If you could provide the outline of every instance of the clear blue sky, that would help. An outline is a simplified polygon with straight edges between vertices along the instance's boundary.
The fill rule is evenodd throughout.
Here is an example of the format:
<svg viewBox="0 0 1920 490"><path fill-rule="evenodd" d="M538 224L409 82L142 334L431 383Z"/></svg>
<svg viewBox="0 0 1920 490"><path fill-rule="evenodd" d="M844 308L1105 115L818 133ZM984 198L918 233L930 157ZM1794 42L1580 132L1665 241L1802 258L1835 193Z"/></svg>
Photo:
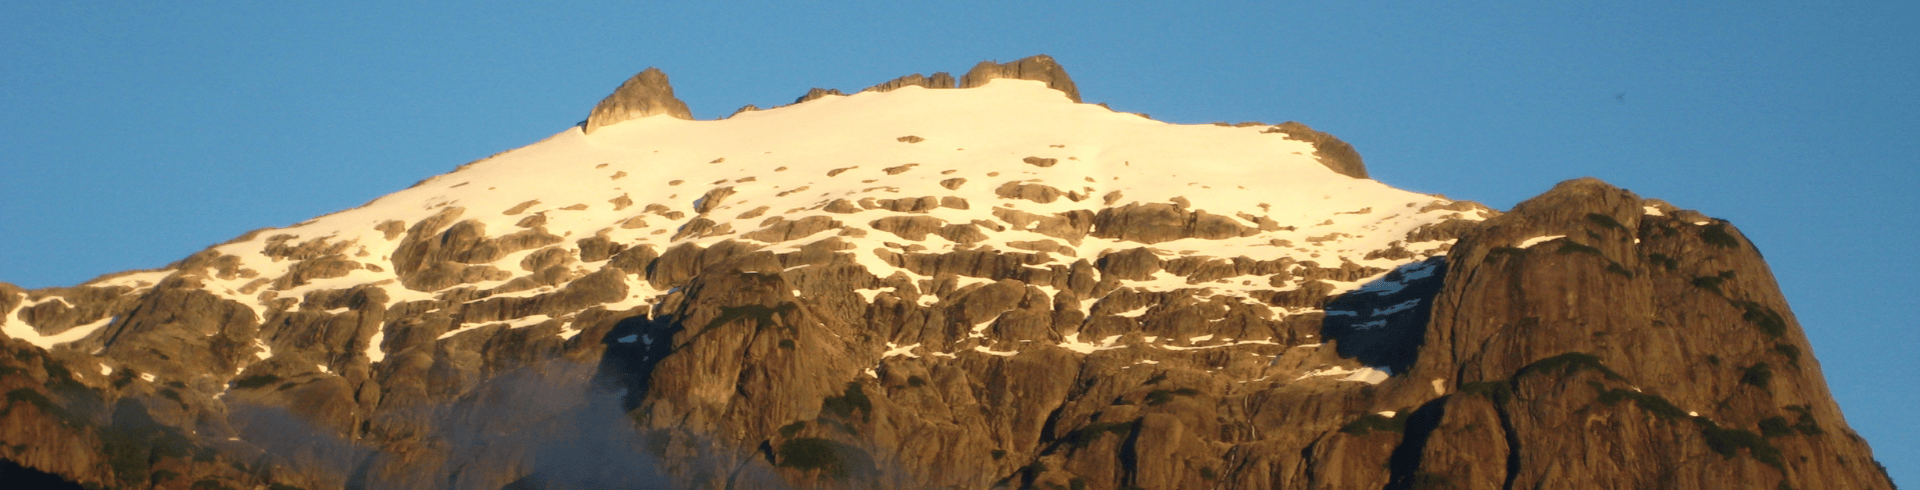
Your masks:
<svg viewBox="0 0 1920 490"><path fill-rule="evenodd" d="M460 164L536 141L581 120L602 96L644 66L660 66L699 118L719 117L745 104L780 105L816 86L853 90L911 72L963 71L978 61L1050 53L1066 66L1088 100L1174 122L1300 120L1355 144L1378 181L1505 208L1564 179L1589 176L1735 222L1767 255L1847 415L1899 481L1920 486L1920 387L1920 321L1915 321L1920 170L1920 3L1895 1L1810 3L1764 0L1705 2L1286 2L1267 0L1175 8L1154 2L851 2L796 7L784 2L689 2L690 6L634 6L621 2L463 2L446 5L222 5L205 2L4 2L0 16L0 280L28 287L71 285L103 273L162 265L257 227L283 226L359 204Z"/></svg>

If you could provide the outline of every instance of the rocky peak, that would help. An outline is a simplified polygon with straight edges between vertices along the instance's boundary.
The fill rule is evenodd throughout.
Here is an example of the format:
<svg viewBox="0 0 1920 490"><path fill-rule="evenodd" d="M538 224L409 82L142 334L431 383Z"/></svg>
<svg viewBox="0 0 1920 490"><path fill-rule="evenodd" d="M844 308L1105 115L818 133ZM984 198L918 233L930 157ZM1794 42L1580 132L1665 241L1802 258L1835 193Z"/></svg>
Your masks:
<svg viewBox="0 0 1920 490"><path fill-rule="evenodd" d="M1412 414L1395 457L1414 462L1401 475L1468 488L1539 488L1557 481L1580 481L1597 488L1713 488L1728 481L1779 482L1776 488L1888 488L1886 475L1860 456L1803 460L1810 454L1872 454L1846 426L1824 383L1805 336L1756 248L1727 222L1676 209L1589 177L1565 182L1462 235L1448 254L1446 272L1423 336L1406 339L1420 346L1416 368L1404 374L1404 393L1420 392L1426 382L1437 396ZM1604 435L1605 441L1563 437L1568 429Z"/></svg>
<svg viewBox="0 0 1920 490"><path fill-rule="evenodd" d="M954 88L956 83L952 75L946 72L937 72L930 77L917 73L900 77L890 81L867 88L863 92L869 91L876 92L886 92L909 86L918 86L928 88Z"/></svg>
<svg viewBox="0 0 1920 490"><path fill-rule="evenodd" d="M809 90L809 92L795 100L793 104L797 104L830 96L843 96L847 94L837 89L823 88L816 87Z"/></svg>
<svg viewBox="0 0 1920 490"><path fill-rule="evenodd" d="M1076 87L1062 66L1049 56L1044 54L1032 56L1008 63L997 63L993 61L982 61L962 76L959 82L959 88L971 88L981 86L994 79L1010 79L1031 80L1045 82L1051 88L1062 91L1074 102L1082 102L1081 97Z"/></svg>
<svg viewBox="0 0 1920 490"><path fill-rule="evenodd" d="M598 128L629 120L663 114L683 119L693 119L688 106L674 95L666 74L657 68L649 67L626 81L611 94L595 106L583 127L584 132L590 134Z"/></svg>

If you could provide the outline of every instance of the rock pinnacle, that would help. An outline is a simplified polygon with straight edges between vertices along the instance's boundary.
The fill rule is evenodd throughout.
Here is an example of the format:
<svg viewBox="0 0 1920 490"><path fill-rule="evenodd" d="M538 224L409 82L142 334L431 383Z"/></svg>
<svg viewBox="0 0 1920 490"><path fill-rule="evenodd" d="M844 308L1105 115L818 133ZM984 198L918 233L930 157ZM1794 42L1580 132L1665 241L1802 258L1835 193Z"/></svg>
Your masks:
<svg viewBox="0 0 1920 490"><path fill-rule="evenodd" d="M649 67L625 82L610 95L597 104L591 112L583 128L584 132L590 134L598 128L629 120L655 115L664 114L683 119L694 119L686 104L675 97L666 74L657 68Z"/></svg>

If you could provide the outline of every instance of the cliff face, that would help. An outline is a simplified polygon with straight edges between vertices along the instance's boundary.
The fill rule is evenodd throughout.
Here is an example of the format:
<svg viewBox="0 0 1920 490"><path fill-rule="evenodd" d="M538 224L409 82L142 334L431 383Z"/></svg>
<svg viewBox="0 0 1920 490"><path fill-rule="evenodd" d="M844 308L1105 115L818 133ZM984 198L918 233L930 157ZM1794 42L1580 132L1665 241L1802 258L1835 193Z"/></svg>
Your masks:
<svg viewBox="0 0 1920 490"><path fill-rule="evenodd" d="M1467 233L1449 255L1451 273L1438 295L1418 366L1408 377L1455 380L1457 394L1422 406L1432 424L1408 435L1426 441L1406 450L1417 467L1408 477L1416 481L1458 482L1475 487L1537 487L1575 479L1610 488L1724 488L1730 480L1763 483L1774 480L1795 488L1883 488L1889 485L1861 438L1846 428L1802 333L1758 251L1731 224L1647 200L1590 178L1566 182ZM1505 459L1505 473L1475 470L1500 467Z"/></svg>
<svg viewBox="0 0 1920 490"><path fill-rule="evenodd" d="M608 120L466 166L360 208L233 239L159 270L124 273L75 287L25 291L1 283L0 458L91 486L122 488L876 488L1891 488L1864 441L1847 428L1801 332L1756 248L1729 224L1588 179L1569 181L1507 212L1390 188L1368 179L1353 148L1303 125L1171 126L1081 103L1058 64L1032 58L951 77L906 77L854 95L819 94L794 105L712 121L641 117ZM665 75L608 101L657 100Z"/></svg>

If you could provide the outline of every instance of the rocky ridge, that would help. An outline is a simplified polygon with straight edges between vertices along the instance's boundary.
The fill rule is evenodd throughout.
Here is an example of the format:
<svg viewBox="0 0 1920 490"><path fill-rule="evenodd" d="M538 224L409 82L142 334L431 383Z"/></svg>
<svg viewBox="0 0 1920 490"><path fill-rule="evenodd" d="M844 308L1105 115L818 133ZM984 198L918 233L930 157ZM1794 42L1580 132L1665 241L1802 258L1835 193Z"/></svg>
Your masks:
<svg viewBox="0 0 1920 490"><path fill-rule="evenodd" d="M1064 92L1072 102L1081 102L1079 91L1062 66L1051 57L1046 55L1037 55L1007 63L998 63L991 61L983 61L975 66L960 78L958 87L963 88L981 87L991 80L1002 79L1030 80L1043 82L1050 88Z"/></svg>
<svg viewBox="0 0 1920 490"><path fill-rule="evenodd" d="M1591 180L1569 181L1507 213L1367 181L1357 151L1301 124L1174 126L1084 103L1060 66L1042 55L1008 64L982 63L959 80L908 76L850 96L821 90L790 106L692 122L658 70L643 71L598 105L586 125L458 169L366 205L285 228L258 230L160 269L105 277L76 287L26 291L0 283L0 389L0 458L96 487L569 488L658 484L692 488L1511 488L1517 486L1891 488L1827 394L1818 364L1758 253L1730 224Z"/></svg>

